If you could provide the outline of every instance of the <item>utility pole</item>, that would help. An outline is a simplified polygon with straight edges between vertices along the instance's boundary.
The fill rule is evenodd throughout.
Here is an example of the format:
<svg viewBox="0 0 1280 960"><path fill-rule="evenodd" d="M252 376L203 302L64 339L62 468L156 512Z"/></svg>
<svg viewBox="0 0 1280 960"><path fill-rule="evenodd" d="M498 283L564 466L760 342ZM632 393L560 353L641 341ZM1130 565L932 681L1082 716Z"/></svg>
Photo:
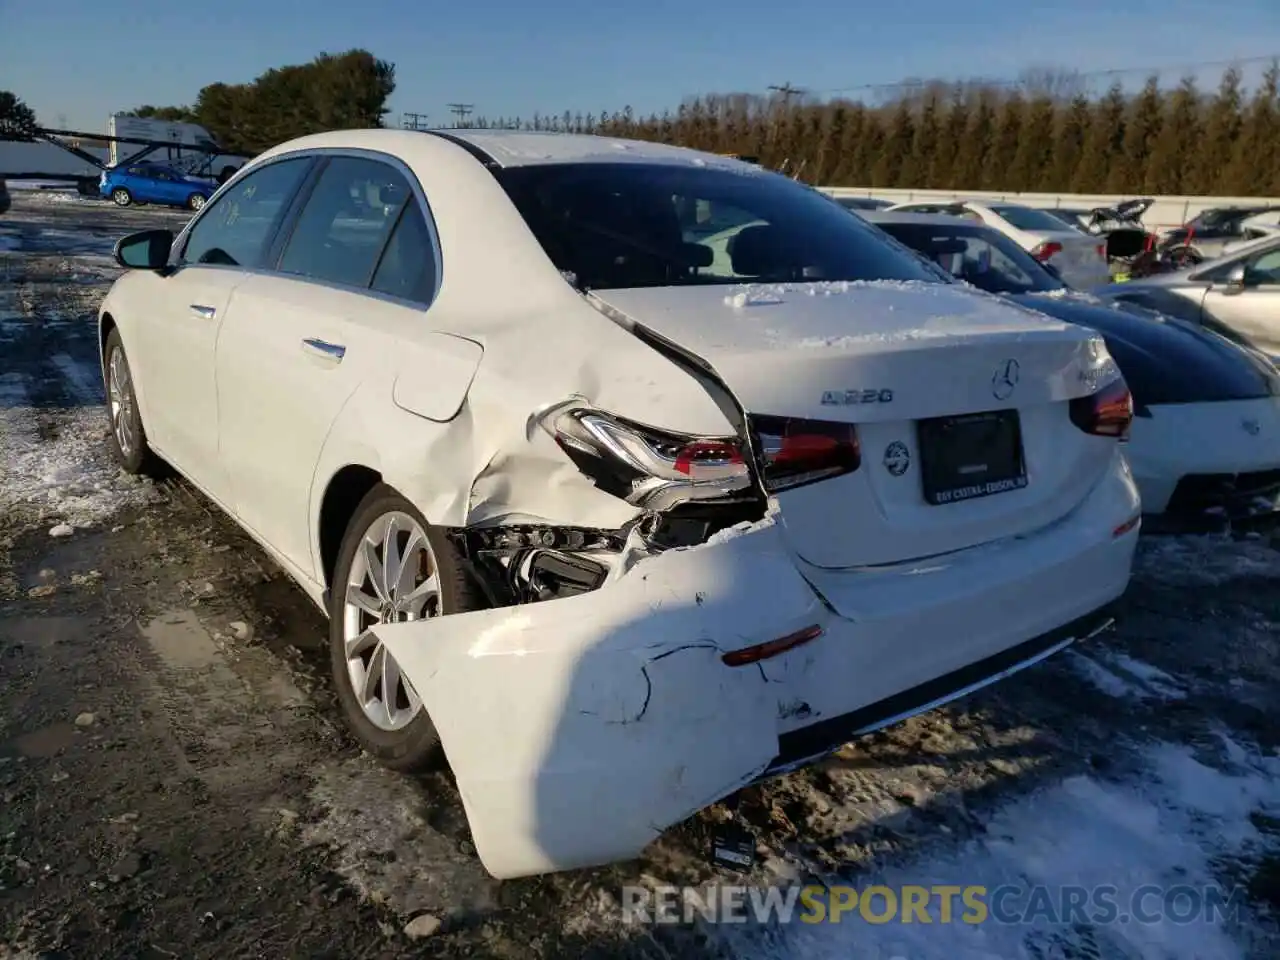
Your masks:
<svg viewBox="0 0 1280 960"><path fill-rule="evenodd" d="M428 115L424 113L408 112L402 113L402 128L408 130L418 130L429 129L429 125L427 122Z"/></svg>
<svg viewBox="0 0 1280 960"><path fill-rule="evenodd" d="M789 105L790 101L793 96L797 96L806 92L803 88L793 87L789 81L781 85L771 85L766 89L782 98L783 106Z"/></svg>
<svg viewBox="0 0 1280 960"><path fill-rule="evenodd" d="M449 103L448 107L455 117L454 127L459 128L463 127L466 120L473 111L475 105L467 103Z"/></svg>

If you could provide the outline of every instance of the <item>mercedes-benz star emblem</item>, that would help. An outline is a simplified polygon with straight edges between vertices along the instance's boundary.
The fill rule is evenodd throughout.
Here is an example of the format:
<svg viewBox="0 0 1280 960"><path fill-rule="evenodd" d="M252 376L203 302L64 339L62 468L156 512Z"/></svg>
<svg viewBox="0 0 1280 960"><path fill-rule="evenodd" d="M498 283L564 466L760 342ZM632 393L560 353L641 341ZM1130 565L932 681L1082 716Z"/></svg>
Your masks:
<svg viewBox="0 0 1280 960"><path fill-rule="evenodd" d="M910 466L910 453L905 444L900 441L893 441L886 448L883 461L886 468L891 475L899 477L906 473Z"/></svg>
<svg viewBox="0 0 1280 960"><path fill-rule="evenodd" d="M1014 391L1018 383L1020 370L1018 362L1013 359L1008 359L999 366L992 377L992 392L995 398L1002 401L1008 399Z"/></svg>
<svg viewBox="0 0 1280 960"><path fill-rule="evenodd" d="M1249 418L1241 421L1241 426L1246 432L1252 436L1258 435L1261 430L1261 423L1256 419Z"/></svg>

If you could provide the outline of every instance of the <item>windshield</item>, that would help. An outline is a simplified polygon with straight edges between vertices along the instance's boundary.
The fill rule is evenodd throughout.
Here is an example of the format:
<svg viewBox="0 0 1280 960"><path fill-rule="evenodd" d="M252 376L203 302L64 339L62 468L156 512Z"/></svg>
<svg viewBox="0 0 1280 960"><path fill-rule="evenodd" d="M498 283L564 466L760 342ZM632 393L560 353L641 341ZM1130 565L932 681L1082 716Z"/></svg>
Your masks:
<svg viewBox="0 0 1280 960"><path fill-rule="evenodd" d="M581 288L594 289L800 281L885 280L944 282L940 277L823 194L778 175L681 165L620 162L534 165L503 169L495 173L551 260Z"/></svg>
<svg viewBox="0 0 1280 960"><path fill-rule="evenodd" d="M962 223L943 225L891 222L882 222L877 225L896 239L927 257L951 275L990 293L1005 294L1043 293L1064 289L1065 285L1014 242L993 229Z"/></svg>
<svg viewBox="0 0 1280 960"><path fill-rule="evenodd" d="M990 209L1017 229L1032 231L1062 231L1064 224L1057 217L1044 210L1016 205L991 205Z"/></svg>

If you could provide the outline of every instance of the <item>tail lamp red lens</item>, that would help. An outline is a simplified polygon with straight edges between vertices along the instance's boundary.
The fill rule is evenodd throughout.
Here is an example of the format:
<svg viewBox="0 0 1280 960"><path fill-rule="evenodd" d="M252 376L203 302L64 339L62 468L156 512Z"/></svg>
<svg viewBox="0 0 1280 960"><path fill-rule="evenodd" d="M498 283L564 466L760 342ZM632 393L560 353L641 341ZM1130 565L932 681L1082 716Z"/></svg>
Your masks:
<svg viewBox="0 0 1280 960"><path fill-rule="evenodd" d="M1127 442L1134 413L1132 394L1123 379L1117 379L1093 394L1071 400L1069 405L1070 419L1081 430L1092 435L1115 438Z"/></svg>
<svg viewBox="0 0 1280 960"><path fill-rule="evenodd" d="M674 459L674 470L693 479L698 479L703 468L744 464L744 459L738 446L730 441L720 440L697 440L685 445L678 450Z"/></svg>
<svg viewBox="0 0 1280 960"><path fill-rule="evenodd" d="M1040 244L1031 251L1032 256L1042 263L1047 261L1055 255L1063 251L1063 247L1060 243L1049 241Z"/></svg>
<svg viewBox="0 0 1280 960"><path fill-rule="evenodd" d="M861 465L860 447L854 424L781 417L754 417L750 420L759 451L761 479L765 490L771 493L804 485L855 471Z"/></svg>

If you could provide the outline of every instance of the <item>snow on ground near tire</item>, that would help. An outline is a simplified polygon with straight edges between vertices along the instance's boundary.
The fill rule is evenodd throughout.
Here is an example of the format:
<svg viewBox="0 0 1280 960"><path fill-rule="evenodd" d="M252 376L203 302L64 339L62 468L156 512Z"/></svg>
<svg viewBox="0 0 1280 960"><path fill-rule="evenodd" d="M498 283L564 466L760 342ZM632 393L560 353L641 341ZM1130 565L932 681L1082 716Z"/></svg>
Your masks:
<svg viewBox="0 0 1280 960"><path fill-rule="evenodd" d="M108 259L114 235L32 228L30 224L8 217L0 223L0 282L0 344L0 516L24 515L34 522L66 521L76 526L94 525L125 506L147 501L150 485L123 476L109 454L101 379L96 350L96 306L118 271Z"/></svg>

